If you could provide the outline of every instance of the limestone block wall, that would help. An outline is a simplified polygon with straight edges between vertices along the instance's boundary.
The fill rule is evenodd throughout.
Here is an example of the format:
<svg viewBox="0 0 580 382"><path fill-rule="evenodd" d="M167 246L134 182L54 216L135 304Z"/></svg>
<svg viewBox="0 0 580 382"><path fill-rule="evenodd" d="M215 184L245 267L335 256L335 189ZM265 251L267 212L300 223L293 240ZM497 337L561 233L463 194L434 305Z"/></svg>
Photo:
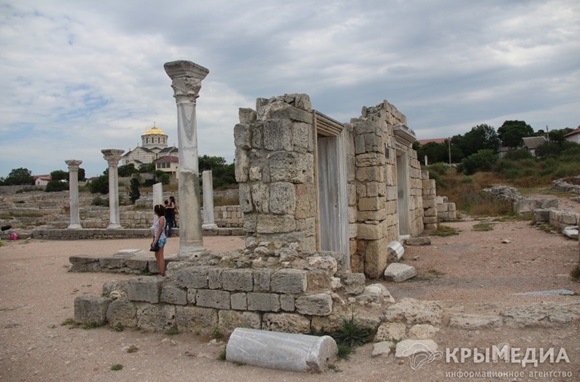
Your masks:
<svg viewBox="0 0 580 382"><path fill-rule="evenodd" d="M437 213L436 188L436 183L434 179L429 179L429 172L426 170L422 170L422 195L423 211L424 215L423 219L424 225L424 229L429 230L433 230L437 229Z"/></svg>
<svg viewBox="0 0 580 382"><path fill-rule="evenodd" d="M457 214L456 207L455 203L449 202L447 196L436 196L437 206L437 216L439 220L444 221L452 221L457 220Z"/></svg>
<svg viewBox="0 0 580 382"><path fill-rule="evenodd" d="M237 327L242 327L299 333L309 333L312 322L331 315L335 306L331 294L331 277L341 274L337 261L331 256L320 253L301 260L306 267L293 263L291 268L280 268L281 263L270 268L234 267L173 262L168 265L168 276L164 278L152 276L142 276L123 281L115 281L104 284L102 296L80 296L75 301L75 321L106 323L112 326L136 327L153 331L176 329L181 332L208 333L217 327L223 332L230 332ZM358 277L360 289L364 289L364 277ZM353 273L342 276L352 279Z"/></svg>
<svg viewBox="0 0 580 382"><path fill-rule="evenodd" d="M243 227L243 214L239 205L229 205L227 206L218 206L214 207L214 212L215 222L218 227Z"/></svg>
<svg viewBox="0 0 580 382"><path fill-rule="evenodd" d="M360 117L351 120L354 142L354 168L355 178L354 185L356 205L356 234L354 238L357 246L351 245L351 268L356 272L363 272L371 278L379 278L387 265L387 243L398 239L399 233L397 170L397 155L407 156L403 162L407 163L408 185L408 200L409 210L400 212L408 214L410 234L416 235L423 231L423 207L422 200L423 188L420 167L416 152L407 144L401 144L395 135L393 126L407 124L406 117L388 102L384 102L374 107L364 107Z"/></svg>
<svg viewBox="0 0 580 382"><path fill-rule="evenodd" d="M235 146L236 178L239 184L240 206L244 216L244 229L248 237L254 237L258 242L269 243L269 251L291 244L302 251L314 251L316 247L316 192L314 172L314 141L312 108L308 95L292 94L283 96L257 100L256 110L248 109L240 109L239 115L240 123L234 127Z"/></svg>

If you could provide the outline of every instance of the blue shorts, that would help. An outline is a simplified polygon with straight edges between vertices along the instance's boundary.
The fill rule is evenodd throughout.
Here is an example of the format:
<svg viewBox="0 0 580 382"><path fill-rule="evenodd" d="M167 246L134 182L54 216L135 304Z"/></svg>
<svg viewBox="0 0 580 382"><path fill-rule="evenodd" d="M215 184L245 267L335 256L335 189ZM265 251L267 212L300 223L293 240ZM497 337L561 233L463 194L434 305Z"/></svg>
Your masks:
<svg viewBox="0 0 580 382"><path fill-rule="evenodd" d="M157 243L159 247L159 248L163 248L164 247L166 243L166 239L164 238L160 238L157 242Z"/></svg>

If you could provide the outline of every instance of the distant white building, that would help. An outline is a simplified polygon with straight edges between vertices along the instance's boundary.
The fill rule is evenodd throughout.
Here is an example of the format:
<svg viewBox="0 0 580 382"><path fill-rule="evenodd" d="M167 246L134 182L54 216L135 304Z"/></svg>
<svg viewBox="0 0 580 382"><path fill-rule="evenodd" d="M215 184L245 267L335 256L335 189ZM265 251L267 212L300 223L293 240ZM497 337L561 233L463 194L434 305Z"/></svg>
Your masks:
<svg viewBox="0 0 580 382"><path fill-rule="evenodd" d="M568 141L580 144L580 127L565 135L564 134L564 138Z"/></svg>
<svg viewBox="0 0 580 382"><path fill-rule="evenodd" d="M47 185L51 180L51 175L49 174L45 174L47 175L41 175L33 176L35 186L43 187Z"/></svg>

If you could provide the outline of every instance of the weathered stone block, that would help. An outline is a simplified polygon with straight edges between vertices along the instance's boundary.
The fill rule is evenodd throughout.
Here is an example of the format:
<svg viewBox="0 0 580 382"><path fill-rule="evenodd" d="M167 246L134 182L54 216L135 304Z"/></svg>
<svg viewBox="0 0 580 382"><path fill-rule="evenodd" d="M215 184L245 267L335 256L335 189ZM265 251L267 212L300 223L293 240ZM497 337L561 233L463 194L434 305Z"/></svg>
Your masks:
<svg viewBox="0 0 580 382"><path fill-rule="evenodd" d="M389 341L400 341L406 338L406 325L403 323L382 323L378 328L374 338L374 342Z"/></svg>
<svg viewBox="0 0 580 382"><path fill-rule="evenodd" d="M121 325L124 327L137 327L137 321L136 312L137 310L135 304L131 302L126 299L118 299L113 301L112 301L108 307L106 314L106 319L109 325L113 327L117 325Z"/></svg>
<svg viewBox="0 0 580 382"><path fill-rule="evenodd" d="M250 108L239 108L239 119L240 123L245 124L249 124L255 122L257 118L257 112L254 110Z"/></svg>
<svg viewBox="0 0 580 382"><path fill-rule="evenodd" d="M262 329L280 332L293 333L308 333L310 330L310 320L303 316L298 314L286 313L265 313L262 318Z"/></svg>
<svg viewBox="0 0 580 382"><path fill-rule="evenodd" d="M402 282L417 275L417 272L415 268L406 264L400 263L390 263L384 272L384 276L387 281L398 282Z"/></svg>
<svg viewBox="0 0 580 382"><path fill-rule="evenodd" d="M243 183L239 183L239 199L240 207L243 213L249 213L254 210L254 206L252 201L250 184Z"/></svg>
<svg viewBox="0 0 580 382"><path fill-rule="evenodd" d="M155 304L159 302L160 289L162 280L156 277L139 277L128 280L126 290L127 288L127 298L132 301L140 301L147 302Z"/></svg>
<svg viewBox="0 0 580 382"><path fill-rule="evenodd" d="M295 231L296 227L294 216L290 215L259 215L257 219L257 233L286 233Z"/></svg>
<svg viewBox="0 0 580 382"><path fill-rule="evenodd" d="M201 289L197 291L196 298L196 305L200 307L206 307L220 309L230 309L230 293L226 291L218 290L207 290Z"/></svg>
<svg viewBox="0 0 580 382"><path fill-rule="evenodd" d="M270 291L270 279L272 271L271 269L258 269L253 271L253 278L254 292L266 292Z"/></svg>
<svg viewBox="0 0 580 382"><path fill-rule="evenodd" d="M322 270L311 270L307 272L307 288L308 292L322 292L331 290L331 276L326 271Z"/></svg>
<svg viewBox="0 0 580 382"><path fill-rule="evenodd" d="M207 308L187 306L177 306L175 310L175 320L179 331L195 333L197 334L204 333L209 333L218 326L218 315L216 310Z"/></svg>
<svg viewBox="0 0 580 382"><path fill-rule="evenodd" d="M252 293L247 293L247 306L248 310L256 311L275 312L280 311L280 300L278 294L270 293L263 293L256 292Z"/></svg>
<svg viewBox="0 0 580 382"><path fill-rule="evenodd" d="M251 148L251 138L250 127L246 124L236 124L234 127L234 143L236 148L247 150ZM240 116L241 114L241 108L240 110Z"/></svg>
<svg viewBox="0 0 580 382"><path fill-rule="evenodd" d="M153 304L138 303L137 306L137 310L136 314L137 318L137 326L142 329L152 331L163 331L175 327L175 323L176 309L174 305L159 304L151 305Z"/></svg>
<svg viewBox="0 0 580 382"><path fill-rule="evenodd" d="M174 284L166 284L161 286L160 302L171 304L180 305L187 305L187 293L185 290L181 289Z"/></svg>
<svg viewBox="0 0 580 382"><path fill-rule="evenodd" d="M387 240L383 238L379 240L368 241L366 247L364 258L364 266L365 274L371 278L380 278L387 266L388 251L387 248Z"/></svg>
<svg viewBox="0 0 580 382"><path fill-rule="evenodd" d="M176 284L178 287L195 289L198 288L208 288L208 267L201 267L197 266L195 267L189 267L178 270L175 274Z"/></svg>
<svg viewBox="0 0 580 382"><path fill-rule="evenodd" d="M356 169L355 177L357 181L364 182L384 182L385 177L384 176L384 167L380 166L376 166L374 167L361 167Z"/></svg>
<svg viewBox="0 0 580 382"><path fill-rule="evenodd" d="M242 183L247 182L249 174L249 170L250 162L247 151L236 147L235 152L235 177L237 182Z"/></svg>
<svg viewBox="0 0 580 382"><path fill-rule="evenodd" d="M76 297L74 301L74 320L78 323L90 323L103 324L106 320L106 315L108 307L112 300L105 297L84 295Z"/></svg>
<svg viewBox="0 0 580 382"><path fill-rule="evenodd" d="M282 310L284 311L291 312L295 310L295 300L294 296L290 295L280 295L280 305Z"/></svg>
<svg viewBox="0 0 580 382"><path fill-rule="evenodd" d="M431 325L427 324L420 324L412 326L409 330L409 337L412 339L430 339L434 337L439 330L439 329Z"/></svg>
<svg viewBox="0 0 580 382"><path fill-rule="evenodd" d="M270 287L271 291L280 293L291 294L299 294L305 292L307 288L307 271L296 269L282 269L271 274L271 280Z"/></svg>
<svg viewBox="0 0 580 382"><path fill-rule="evenodd" d="M208 287L211 289L222 289L222 276L223 269L221 268L216 268L212 267L208 269Z"/></svg>
<svg viewBox="0 0 580 382"><path fill-rule="evenodd" d="M389 306L385 312L385 321L405 322L409 324L425 324L438 325L441 323L442 313L442 307L437 301L421 301L409 298L404 298L398 302Z"/></svg>
<svg viewBox="0 0 580 382"><path fill-rule="evenodd" d="M381 225L377 224L368 224L362 223L364 224L358 224L358 238L365 240L377 240L383 238L383 230Z"/></svg>
<svg viewBox="0 0 580 382"><path fill-rule="evenodd" d="M251 190L253 207L257 212L264 213L269 213L269 187L265 184L259 183L251 185Z"/></svg>
<svg viewBox="0 0 580 382"><path fill-rule="evenodd" d="M267 120L264 124L263 132L264 146L265 149L274 151L279 150L292 151L292 123L287 120Z"/></svg>
<svg viewBox="0 0 580 382"><path fill-rule="evenodd" d="M247 310L247 297L246 293L232 293L231 296L231 309L238 310Z"/></svg>
<svg viewBox="0 0 580 382"><path fill-rule="evenodd" d="M410 357L418 353L425 353L432 354L436 352L438 348L437 344L431 340L415 340L407 339L397 343L396 347L395 358L401 358Z"/></svg>
<svg viewBox="0 0 580 382"><path fill-rule="evenodd" d="M239 327L246 328L261 329L261 318L259 313L251 312L240 312L236 311L220 310L218 313L218 323L220 330L229 333L235 329Z"/></svg>
<svg viewBox="0 0 580 382"><path fill-rule="evenodd" d="M314 159L312 154L308 153L300 153L281 151L277 151L268 155L268 159L271 181L276 182L307 183L312 182L314 171Z"/></svg>
<svg viewBox="0 0 580 382"><path fill-rule="evenodd" d="M375 197L373 198L360 198L358 201L359 206L359 210L364 211L376 211L385 208L385 202L386 202L384 197Z"/></svg>
<svg viewBox="0 0 580 382"><path fill-rule="evenodd" d="M231 269L229 270L224 270L221 274L222 285L224 290L231 291L253 291L253 275L251 269Z"/></svg>
<svg viewBox="0 0 580 382"><path fill-rule="evenodd" d="M294 214L296 207L296 197L295 188L294 184L287 182L279 182L270 184L270 194L269 196L270 200L269 204L270 208L270 212L277 214Z"/></svg>
<svg viewBox="0 0 580 382"><path fill-rule="evenodd" d="M295 306L297 311L302 314L308 315L323 316L328 315L332 313L332 300L331 295L324 293L310 295L298 297L295 301Z"/></svg>
<svg viewBox="0 0 580 382"><path fill-rule="evenodd" d="M357 295L364 292L366 279L364 273L346 273L342 275L341 280L347 294L353 295Z"/></svg>

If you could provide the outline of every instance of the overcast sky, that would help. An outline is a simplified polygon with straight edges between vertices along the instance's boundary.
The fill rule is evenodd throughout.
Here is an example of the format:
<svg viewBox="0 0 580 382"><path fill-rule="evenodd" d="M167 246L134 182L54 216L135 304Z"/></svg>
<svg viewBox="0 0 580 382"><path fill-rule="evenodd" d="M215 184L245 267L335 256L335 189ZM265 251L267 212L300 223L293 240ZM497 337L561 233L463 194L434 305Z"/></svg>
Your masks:
<svg viewBox="0 0 580 382"><path fill-rule="evenodd" d="M0 177L6 177L13 168L26 167L36 175L67 169L65 159L81 159L87 176L100 175L108 166L101 153L101 148L133 149L141 143L141 134L155 123L169 135L169 144L177 144L177 116L171 83L162 66L166 61L189 60L208 68L210 72L203 82L197 105L199 154L224 156L230 164L234 157L233 132L240 106L255 108L255 100L290 93L308 93L314 108L344 123L360 115L361 107L377 105L386 99L406 115L419 140L463 134L482 122L498 128L506 120L525 120L536 130L580 126L580 0L511 1L507 0L342 1L306 0L231 1L41 0L0 0Z"/></svg>

